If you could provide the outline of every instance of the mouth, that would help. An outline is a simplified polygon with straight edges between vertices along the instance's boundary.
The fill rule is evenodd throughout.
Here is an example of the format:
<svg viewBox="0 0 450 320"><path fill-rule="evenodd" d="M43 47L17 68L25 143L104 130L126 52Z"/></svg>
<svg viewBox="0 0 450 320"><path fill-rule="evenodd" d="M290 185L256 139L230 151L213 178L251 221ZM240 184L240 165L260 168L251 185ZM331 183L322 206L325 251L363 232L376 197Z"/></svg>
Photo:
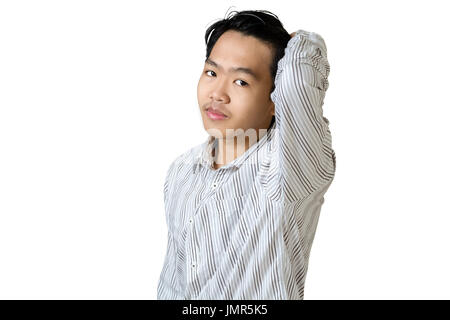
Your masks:
<svg viewBox="0 0 450 320"><path fill-rule="evenodd" d="M221 120L228 119L228 116L218 111L213 110L212 108L209 108L204 111L206 111L206 115L212 120Z"/></svg>

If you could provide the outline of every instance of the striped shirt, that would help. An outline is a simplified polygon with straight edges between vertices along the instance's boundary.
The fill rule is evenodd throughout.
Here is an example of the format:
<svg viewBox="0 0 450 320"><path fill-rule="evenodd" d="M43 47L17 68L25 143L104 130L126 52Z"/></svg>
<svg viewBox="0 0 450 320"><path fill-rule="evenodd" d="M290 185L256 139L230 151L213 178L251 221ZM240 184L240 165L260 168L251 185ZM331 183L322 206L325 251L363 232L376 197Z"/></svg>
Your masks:
<svg viewBox="0 0 450 320"><path fill-rule="evenodd" d="M214 160L211 151L217 147L217 139L210 135L204 142L190 149L176 158L168 168L164 185L165 216L168 229L167 251L157 287L157 299L223 300L250 299L303 299L309 256L325 194L334 177L336 163L328 120L323 115L322 105L328 85L329 67L325 42L319 34L298 29L293 37L289 40L283 58L279 60L274 91L270 94L275 106L275 120L263 136L240 156L216 170L213 166Z"/></svg>

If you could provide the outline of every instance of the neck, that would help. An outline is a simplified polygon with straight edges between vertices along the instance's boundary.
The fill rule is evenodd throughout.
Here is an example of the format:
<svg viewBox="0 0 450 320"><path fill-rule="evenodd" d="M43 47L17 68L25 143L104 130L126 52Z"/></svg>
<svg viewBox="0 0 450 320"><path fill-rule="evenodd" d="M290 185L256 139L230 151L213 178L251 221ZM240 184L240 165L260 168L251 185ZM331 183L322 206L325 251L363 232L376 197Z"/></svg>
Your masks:
<svg viewBox="0 0 450 320"><path fill-rule="evenodd" d="M259 141L264 134L257 130L256 136L241 135L235 136L228 138L217 138L217 146L214 150L212 154L214 158L217 151L217 156L214 165L214 169L218 169L223 166L234 160L242 155L254 144Z"/></svg>
<svg viewBox="0 0 450 320"><path fill-rule="evenodd" d="M250 148L250 144L247 138L243 139L240 137L234 136L236 137L218 139L217 143L217 147L215 151L217 152L217 156L214 164L214 168L217 169L227 164L240 156L246 152ZM215 153L212 154L215 156Z"/></svg>

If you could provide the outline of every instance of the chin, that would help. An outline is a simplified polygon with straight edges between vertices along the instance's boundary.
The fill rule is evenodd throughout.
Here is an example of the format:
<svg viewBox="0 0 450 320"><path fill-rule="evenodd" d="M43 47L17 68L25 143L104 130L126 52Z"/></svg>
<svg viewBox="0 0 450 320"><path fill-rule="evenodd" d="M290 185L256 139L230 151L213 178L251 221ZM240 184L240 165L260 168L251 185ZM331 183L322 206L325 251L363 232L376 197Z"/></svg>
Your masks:
<svg viewBox="0 0 450 320"><path fill-rule="evenodd" d="M211 136L213 136L216 138L221 139L225 137L227 132L226 133L226 129L230 130L230 128L224 126L216 125L212 125L208 123L204 123L204 128L207 133ZM234 135L229 133L228 135L230 136Z"/></svg>
<svg viewBox="0 0 450 320"><path fill-rule="evenodd" d="M220 139L224 138L226 133L225 129L223 129L216 127L211 127L207 126L209 127L205 127L206 132L211 136L213 136L218 139Z"/></svg>

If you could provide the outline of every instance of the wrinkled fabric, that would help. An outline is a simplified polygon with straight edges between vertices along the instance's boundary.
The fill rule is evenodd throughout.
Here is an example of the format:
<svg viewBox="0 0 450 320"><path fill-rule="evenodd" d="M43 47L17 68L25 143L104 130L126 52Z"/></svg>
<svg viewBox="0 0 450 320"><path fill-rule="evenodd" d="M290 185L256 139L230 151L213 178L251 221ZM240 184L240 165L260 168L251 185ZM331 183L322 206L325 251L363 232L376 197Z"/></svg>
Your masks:
<svg viewBox="0 0 450 320"><path fill-rule="evenodd" d="M283 58L279 60L275 83L275 90L270 94L275 106L275 121L266 133L243 154L217 170L213 168L214 159L211 152L217 145L217 140L212 136L179 156L169 166L164 185L165 214L168 231L167 251L158 283L157 299L206 299L210 300L251 299L279 299L300 300L304 298L304 289L310 252L325 194L334 178L336 163L328 120L323 115L323 102L328 85L329 67L325 42L319 34L299 29L288 43Z"/></svg>

